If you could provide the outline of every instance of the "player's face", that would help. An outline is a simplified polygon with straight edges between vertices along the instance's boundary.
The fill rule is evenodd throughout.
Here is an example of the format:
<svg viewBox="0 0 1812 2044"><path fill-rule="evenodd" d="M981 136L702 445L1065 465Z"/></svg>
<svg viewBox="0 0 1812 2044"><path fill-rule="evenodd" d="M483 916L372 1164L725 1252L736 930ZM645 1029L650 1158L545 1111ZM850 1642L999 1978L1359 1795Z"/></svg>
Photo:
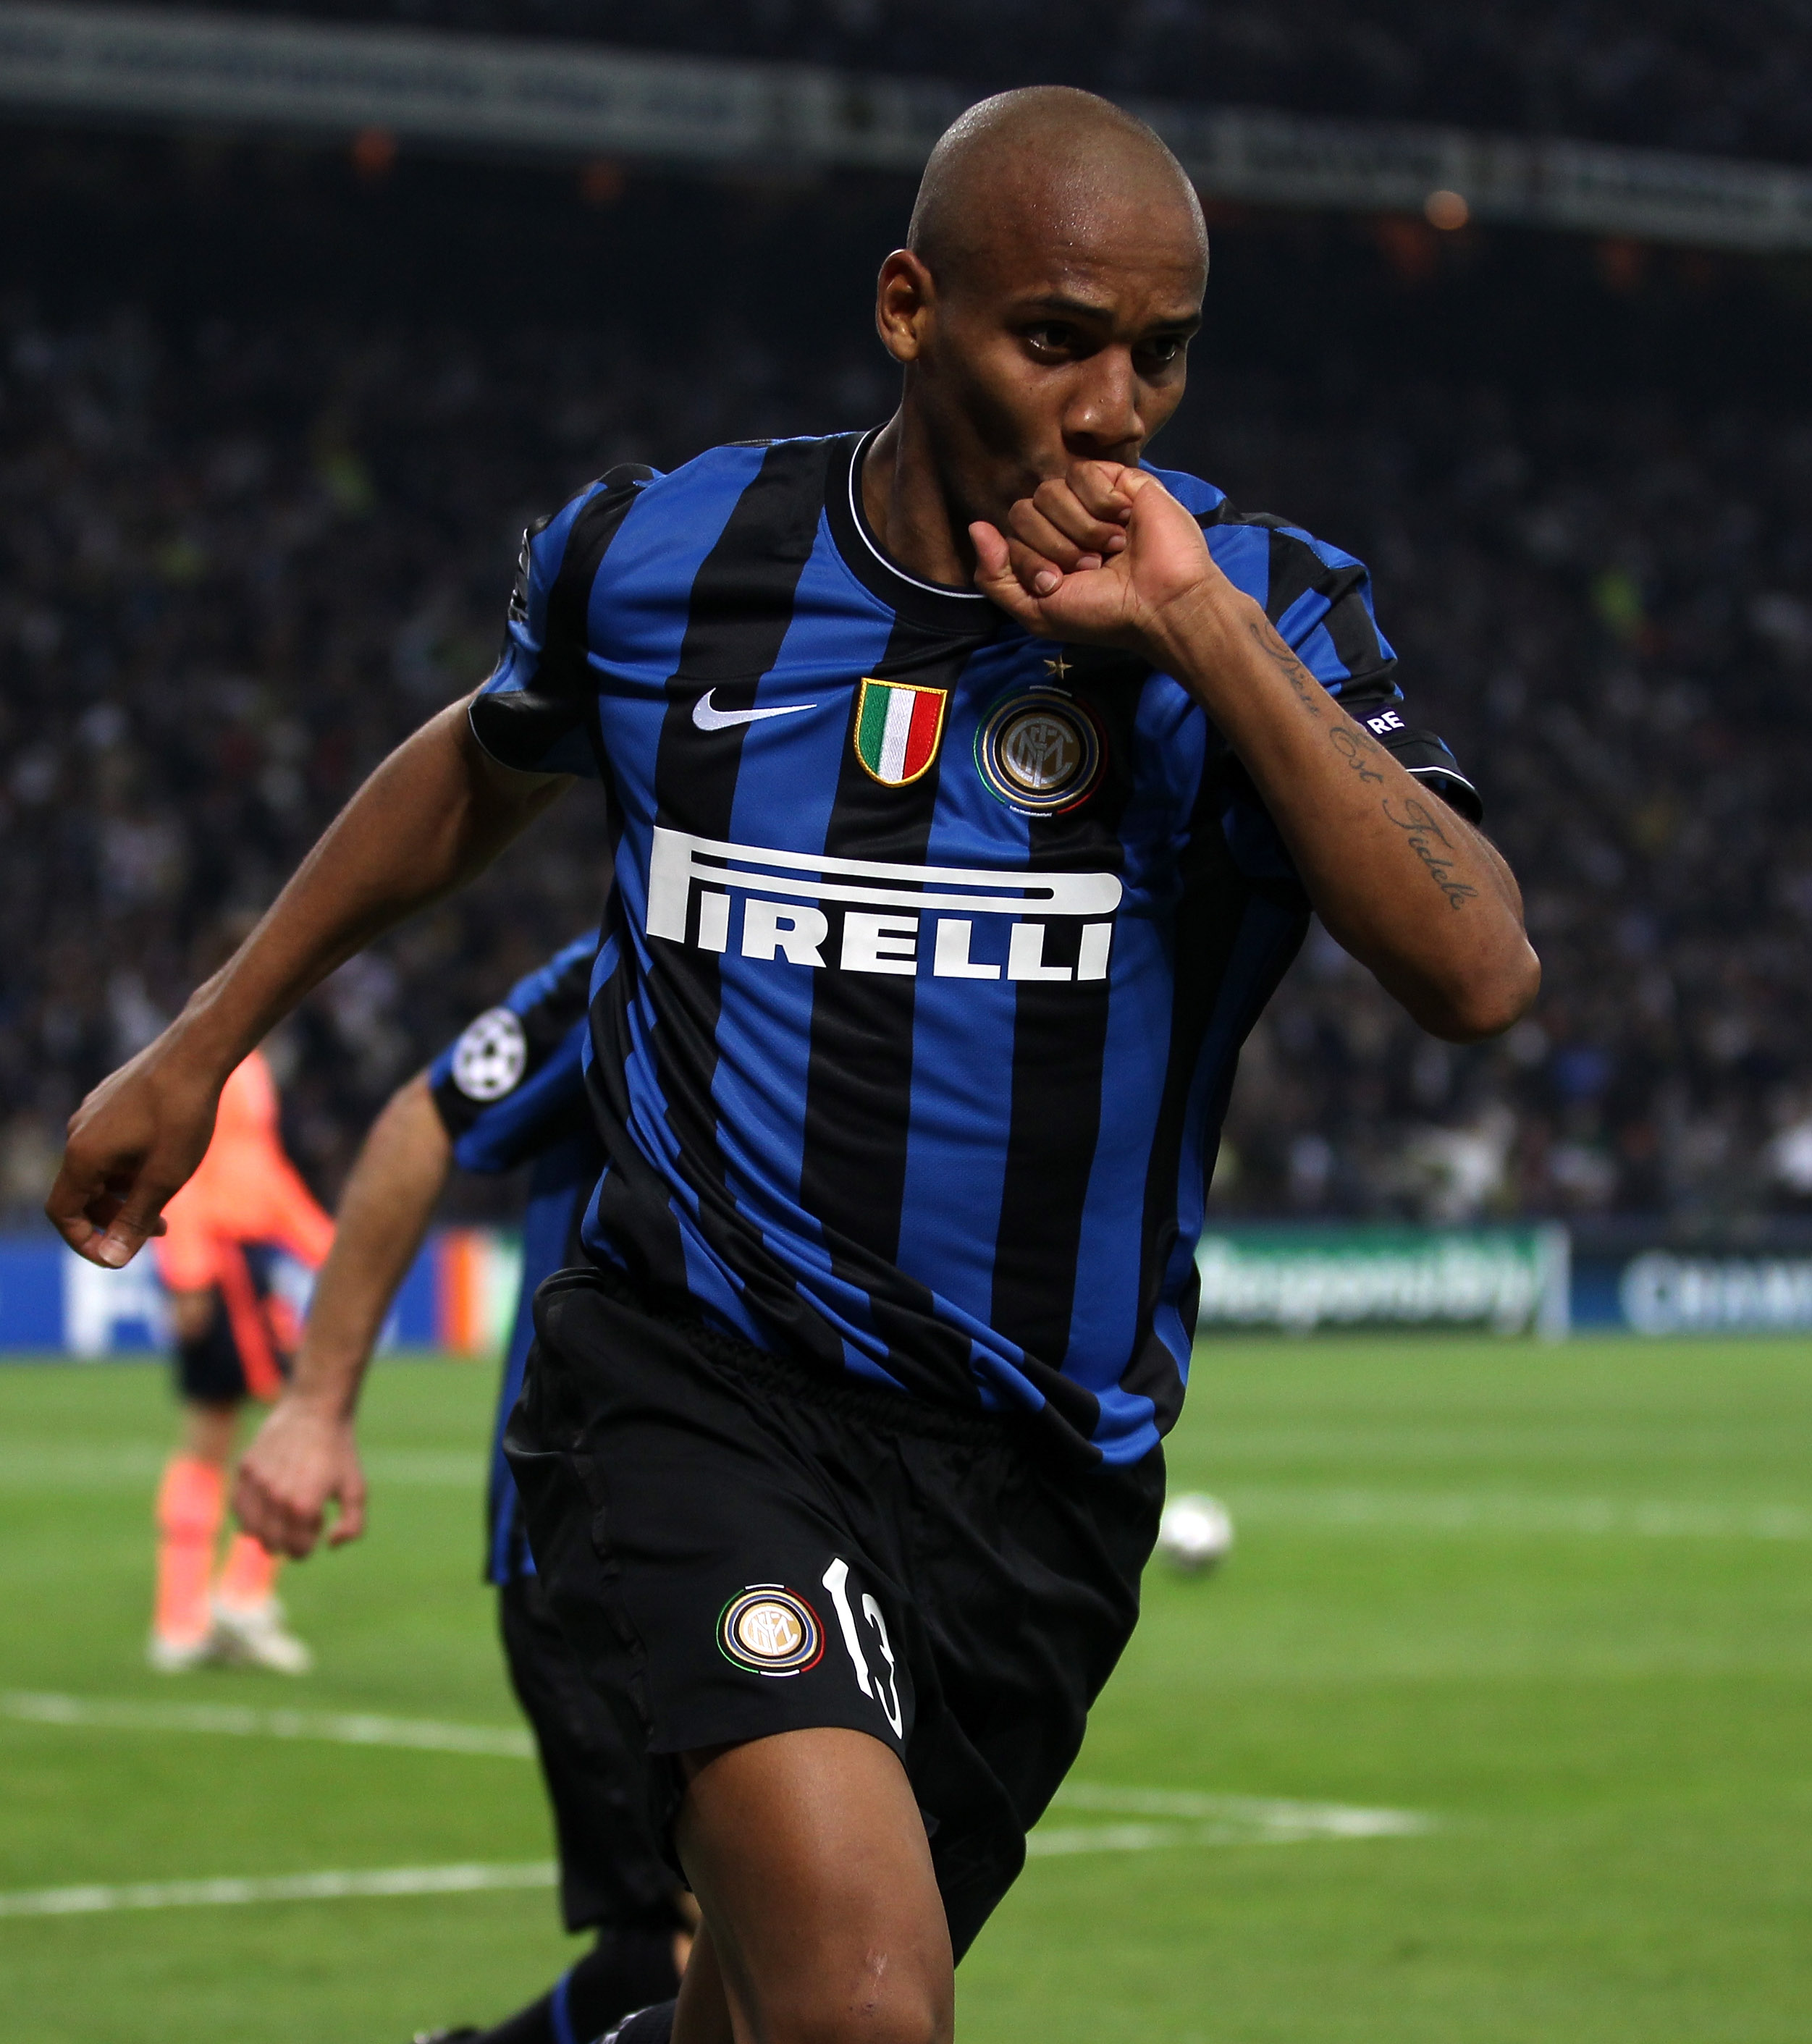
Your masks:
<svg viewBox="0 0 1812 2044"><path fill-rule="evenodd" d="M1184 390L1187 344L1199 325L1206 264L1194 219L1175 201L1154 206L1126 206L1028 225L1024 217L948 291L929 278L911 359L945 490L964 517L1002 524L1010 505L1080 459L1133 463L1175 408Z"/></svg>

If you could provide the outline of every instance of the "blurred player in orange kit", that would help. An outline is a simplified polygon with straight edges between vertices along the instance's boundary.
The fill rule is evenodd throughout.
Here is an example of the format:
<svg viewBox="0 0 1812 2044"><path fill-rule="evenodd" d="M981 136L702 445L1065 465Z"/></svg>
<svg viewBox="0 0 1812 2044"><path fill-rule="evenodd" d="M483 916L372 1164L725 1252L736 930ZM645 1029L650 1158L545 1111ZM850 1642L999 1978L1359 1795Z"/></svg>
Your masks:
<svg viewBox="0 0 1812 2044"><path fill-rule="evenodd" d="M233 1660L297 1675L312 1665L307 1647L286 1629L273 1587L279 1562L248 1534L233 1537L217 1581L213 1570L225 1508L227 1472L244 1401L275 1400L301 1335L294 1308L271 1288L271 1258L281 1248L312 1270L319 1267L333 1240L333 1223L308 1190L281 1147L278 1092L264 1053L256 1050L233 1072L222 1093L213 1138L199 1168L165 1209L167 1231L155 1245L161 1277L169 1291L185 1420L183 1443L167 1465L158 1496L159 1553L156 1611L148 1658L155 1670L176 1673L212 1660Z"/></svg>

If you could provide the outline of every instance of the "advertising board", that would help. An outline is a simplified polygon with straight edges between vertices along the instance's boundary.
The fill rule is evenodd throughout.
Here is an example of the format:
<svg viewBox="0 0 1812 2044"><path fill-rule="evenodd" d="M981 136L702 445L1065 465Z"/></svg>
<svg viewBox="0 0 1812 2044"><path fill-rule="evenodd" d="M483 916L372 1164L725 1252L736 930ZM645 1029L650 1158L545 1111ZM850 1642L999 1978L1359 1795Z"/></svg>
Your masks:
<svg viewBox="0 0 1812 2044"><path fill-rule="evenodd" d="M1445 1230L1305 1224L1210 1227L1197 1250L1201 1294L1198 1325L1204 1328L1269 1328L1298 1335L1329 1327L1452 1327L1562 1338L1570 1326L1569 1252L1566 1229L1555 1225Z"/></svg>
<svg viewBox="0 0 1812 2044"><path fill-rule="evenodd" d="M106 1271L77 1257L47 1234L0 1236L0 1358L60 1354L75 1359L167 1352L168 1346L167 1305L152 1255L144 1253L121 1271ZM383 1336L383 1347L433 1348L464 1356L496 1354L507 1336L519 1281L521 1248L514 1235L491 1229L447 1228L432 1235L400 1290ZM279 1258L272 1281L299 1308L305 1308L311 1278L302 1267Z"/></svg>
<svg viewBox="0 0 1812 2044"><path fill-rule="evenodd" d="M1616 1241L1573 1238L1558 1224L1455 1229L1304 1223L1211 1224L1198 1247L1202 1331L1269 1330L1291 1335L1368 1329L1474 1330L1557 1340L1572 1332L1664 1336L1812 1334L1812 1252L1794 1241L1767 1253L1689 1251L1625 1229ZM0 1235L0 1358L152 1354L167 1350L167 1305L151 1257L141 1257L122 1272L106 1272L75 1257L47 1235ZM521 1270L517 1238L490 1228L437 1230L406 1279L385 1331L384 1346L478 1357L496 1355L508 1335ZM307 1297L307 1273L280 1264L277 1280L299 1307Z"/></svg>

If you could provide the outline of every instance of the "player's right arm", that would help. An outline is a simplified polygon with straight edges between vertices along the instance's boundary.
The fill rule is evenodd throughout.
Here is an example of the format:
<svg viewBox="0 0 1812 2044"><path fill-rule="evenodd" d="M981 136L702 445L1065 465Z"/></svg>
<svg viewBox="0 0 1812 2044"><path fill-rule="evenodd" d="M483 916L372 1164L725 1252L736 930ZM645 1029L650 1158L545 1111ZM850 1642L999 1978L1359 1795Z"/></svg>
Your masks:
<svg viewBox="0 0 1812 2044"><path fill-rule="evenodd" d="M318 1276L291 1381L240 1463L233 1506L241 1526L271 1551L302 1559L321 1539L329 1504L338 1508L327 1543L334 1546L356 1538L364 1531L366 1488L356 1443L355 1424L359 1389L392 1301L418 1251L453 1162L453 1144L424 1072L397 1090L368 1133L344 1188L333 1247Z"/></svg>
<svg viewBox="0 0 1812 2044"><path fill-rule="evenodd" d="M150 1047L98 1087L72 1116L63 1162L46 1204L47 1216L77 1253L108 1268L122 1266L161 1226L161 1208L192 1173L206 1147L221 1088L238 1062L330 971L409 915L470 882L579 774L597 770L587 736L593 690L586 658L589 595L607 531L621 523L652 471L625 466L525 533L500 665L480 690L433 717L383 763L347 805L235 957L193 995L180 1016Z"/></svg>
<svg viewBox="0 0 1812 2044"><path fill-rule="evenodd" d="M71 1120L64 1158L45 1208L51 1221L78 1254L106 1267L122 1266L160 1228L162 1207L194 1171L209 1142L220 1091L233 1068L337 966L410 914L471 881L565 789L570 777L505 768L477 743L464 700L433 718L379 766L332 824L234 958L200 987L164 1034L87 1097Z"/></svg>

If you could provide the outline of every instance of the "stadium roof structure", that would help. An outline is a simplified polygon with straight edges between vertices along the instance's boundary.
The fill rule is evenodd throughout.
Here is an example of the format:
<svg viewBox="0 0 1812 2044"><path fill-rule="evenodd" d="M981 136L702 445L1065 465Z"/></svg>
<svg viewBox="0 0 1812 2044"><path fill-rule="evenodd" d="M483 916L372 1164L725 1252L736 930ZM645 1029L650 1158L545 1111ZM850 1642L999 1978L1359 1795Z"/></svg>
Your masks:
<svg viewBox="0 0 1812 2044"><path fill-rule="evenodd" d="M918 171L937 135L971 98L956 83L433 30L385 29L125 6L0 2L0 107L56 117L340 138L374 128L428 146L566 157L609 156L696 169ZM1206 197L1266 207L1428 214L1440 225L1477 221L1760 253L1812 250L1812 172L1795 167L1556 138L1302 117L1248 109L1128 101L1168 139Z"/></svg>

